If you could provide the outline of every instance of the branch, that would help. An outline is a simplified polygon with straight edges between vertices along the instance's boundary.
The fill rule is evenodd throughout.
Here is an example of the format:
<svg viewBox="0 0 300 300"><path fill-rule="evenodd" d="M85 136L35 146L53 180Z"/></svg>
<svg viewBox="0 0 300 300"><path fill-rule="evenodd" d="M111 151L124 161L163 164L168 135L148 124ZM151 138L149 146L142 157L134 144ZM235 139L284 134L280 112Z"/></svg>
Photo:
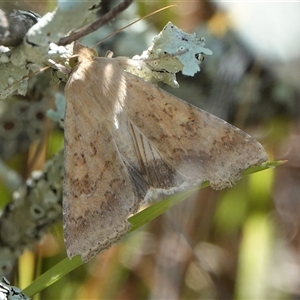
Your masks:
<svg viewBox="0 0 300 300"><path fill-rule="evenodd" d="M81 26L90 13L89 8L99 2L98 0L73 2L75 1L59 1L57 9L52 12L46 14L33 26L29 30L25 36L22 43L11 51L7 49L1 52L1 48L0 53L0 99L5 99L10 95L14 94L25 95L27 91L27 83L25 79L31 70L35 71L48 64L48 60L51 59L55 61L70 56L72 50L55 45L61 38L66 35L75 28Z"/></svg>
<svg viewBox="0 0 300 300"><path fill-rule="evenodd" d="M26 182L26 186L23 186L14 192L12 202L7 205L0 218L0 276L9 275L12 270L15 263L21 253L27 248L32 248L34 243L38 242L43 235L48 230L51 225L61 219L62 211L63 169L63 151L59 151L52 159L48 161L43 171L37 172L33 172L31 176Z"/></svg>
<svg viewBox="0 0 300 300"><path fill-rule="evenodd" d="M70 35L59 40L58 45L64 46L82 37L87 35L92 32L98 29L110 21L114 18L120 13L129 7L133 0L124 0L121 3L112 9L98 20L93 23L74 31L70 33Z"/></svg>
<svg viewBox="0 0 300 300"><path fill-rule="evenodd" d="M2 277L1 281L0 279L0 299L13 300L31 300L31 298L28 298L20 289L20 288L10 285L10 283L5 277Z"/></svg>

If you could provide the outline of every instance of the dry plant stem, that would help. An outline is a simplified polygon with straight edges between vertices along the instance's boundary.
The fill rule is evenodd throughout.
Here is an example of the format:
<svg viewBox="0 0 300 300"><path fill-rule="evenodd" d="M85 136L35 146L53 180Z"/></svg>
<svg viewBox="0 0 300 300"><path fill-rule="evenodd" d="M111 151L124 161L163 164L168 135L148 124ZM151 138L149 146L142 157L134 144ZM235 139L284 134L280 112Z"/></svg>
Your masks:
<svg viewBox="0 0 300 300"><path fill-rule="evenodd" d="M68 36L60 39L57 45L64 46L71 43L76 40L98 29L102 26L110 21L114 18L120 13L129 7L133 0L124 0L122 2L107 13L98 20L93 23L74 31Z"/></svg>

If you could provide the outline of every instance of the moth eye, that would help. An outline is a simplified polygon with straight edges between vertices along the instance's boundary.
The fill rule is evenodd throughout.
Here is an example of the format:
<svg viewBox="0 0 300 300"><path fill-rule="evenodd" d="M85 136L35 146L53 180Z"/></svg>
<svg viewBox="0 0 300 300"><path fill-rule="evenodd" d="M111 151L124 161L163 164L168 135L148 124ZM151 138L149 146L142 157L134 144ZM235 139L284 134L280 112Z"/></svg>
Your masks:
<svg viewBox="0 0 300 300"><path fill-rule="evenodd" d="M70 57L69 60L69 65L72 69L73 68L78 64L78 59L79 55L74 55Z"/></svg>

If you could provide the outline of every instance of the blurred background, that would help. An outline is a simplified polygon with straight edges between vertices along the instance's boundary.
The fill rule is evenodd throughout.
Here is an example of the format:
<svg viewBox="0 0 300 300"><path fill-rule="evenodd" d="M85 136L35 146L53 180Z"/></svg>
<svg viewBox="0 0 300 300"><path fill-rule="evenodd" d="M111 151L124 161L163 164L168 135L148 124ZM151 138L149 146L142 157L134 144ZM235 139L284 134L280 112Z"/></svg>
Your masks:
<svg viewBox="0 0 300 300"><path fill-rule="evenodd" d="M111 49L115 55L132 56L146 50L151 44L151 39L170 21L186 32L196 32L198 37L206 37L206 47L213 51L213 56L207 56L201 66L201 72L192 77L178 76L179 90L163 86L171 93L220 117L255 137L265 148L271 160L289 160L285 165L245 177L232 188L219 192L207 187L105 251L96 258L72 272L42 292L40 299L265 299L300 299L300 226L300 171L300 137L299 126L300 100L299 96L300 60L300 2L221 2L188 0L184 1L137 1L108 25L83 39L84 44L92 45L111 32L146 14L169 4L179 5L140 22L104 42L98 50L100 56ZM0 103L0 155L4 164L18 171L25 181L33 169L42 169L44 164L62 145L62 132L45 117L46 110L53 105L53 97L49 97L36 87L25 97L16 97L14 101ZM25 253L20 259L19 266L14 266L9 278L22 277L21 288L26 287L37 274L42 274L65 257L61 222L51 228L49 233L32 250ZM31 10L42 15L55 8L56 3L51 1L12 1L2 3L2 9L9 10L14 9ZM0 200L3 208L10 201L12 191L0 176ZM118 1L102 1L99 16L116 5ZM25 111L18 108L27 106Z"/></svg>

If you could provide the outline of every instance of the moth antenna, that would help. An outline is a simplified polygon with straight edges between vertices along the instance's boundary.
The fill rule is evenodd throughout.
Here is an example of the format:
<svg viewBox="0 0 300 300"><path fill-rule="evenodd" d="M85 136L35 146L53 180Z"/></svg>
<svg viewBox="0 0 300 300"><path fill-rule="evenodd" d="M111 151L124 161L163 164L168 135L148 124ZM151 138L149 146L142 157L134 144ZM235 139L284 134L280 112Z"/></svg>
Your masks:
<svg viewBox="0 0 300 300"><path fill-rule="evenodd" d="M74 32L68 36L60 39L57 45L62 45L62 46L66 45L83 36L97 29L106 23L113 18L116 14L124 10L131 4L133 0L125 0L122 2L105 15L104 14L105 20L102 20L100 26L98 23L103 17L95 22L84 27ZM178 6L178 4L173 4L162 8L148 14L140 18L117 30L101 40L95 44L92 48L94 48L101 43L107 39L129 27L140 21L149 17L166 9ZM11 84L8 88L14 84L18 84L23 81L27 80L33 76L38 74L54 66L59 70L61 69L57 67L64 59L58 61L58 63L54 64L50 62L52 66L46 66L24 77L20 80ZM87 31L91 29L91 31ZM110 15L110 19L109 18Z"/></svg>
<svg viewBox="0 0 300 300"><path fill-rule="evenodd" d="M60 71L65 74L66 72L66 68L62 66L59 66L59 64L65 60L67 59L62 59L57 62L59 63L56 63L52 60L50 59L48 62L52 65L46 66L45 66L36 71L33 72L25 76L21 79L17 81L12 83L12 84L8 86L3 90L6 90L12 86L18 84L19 84L24 81L27 80L32 77L50 68L53 68L53 66L59 71Z"/></svg>
<svg viewBox="0 0 300 300"><path fill-rule="evenodd" d="M170 5L157 10L144 16L140 18L117 30L107 36L95 44L92 48L93 48L100 44L104 41L120 32L129 27L140 21L149 17L166 9L173 7L178 6L177 4L172 4L174 5Z"/></svg>
<svg viewBox="0 0 300 300"><path fill-rule="evenodd" d="M64 46L98 29L102 26L107 23L114 18L120 13L129 7L133 1L134 0L123 0L123 1L112 9L99 19L91 24L90 24L72 32L66 37L61 38L58 43L58 45L63 46ZM97 7L98 7L98 5L96 6L91 8L91 10Z"/></svg>
<svg viewBox="0 0 300 300"><path fill-rule="evenodd" d="M134 0L124 0L118 5L112 9L107 13L99 19L92 23L86 26L72 32L69 36L61 38L58 43L58 45L63 46L67 45L76 40L98 29L102 26L107 23L111 20L116 17L116 15L125 10L133 1ZM126 28L134 24L139 21L148 17L165 9L170 8L174 6L178 6L175 3L174 5L170 5L155 11L143 17L142 17L126 26L113 33L95 45L94 47L106 39Z"/></svg>
<svg viewBox="0 0 300 300"><path fill-rule="evenodd" d="M95 24L96 23L100 21L98 19L97 21L72 33L72 34L66 37L60 39L60 40L57 45L66 45L83 36L97 29L102 26L105 22L98 27L94 29ZM178 6L178 4L174 4L161 8L142 17L136 20L121 28L110 34L101 40L92 47L93 48L100 44L104 41L127 28L132 25L151 16L164 10L173 7ZM31 77L50 68L54 65L56 66L59 71L61 69L57 67L63 60L62 60L55 64L54 64L50 62L52 66L46 66L28 75L23 77L22 79L18 81L13 83L12 85L17 84L25 80L27 80ZM104 16L108 15L109 14L114 16L117 10L119 12L127 8L132 2L132 0L124 0L123 2L118 5L105 15ZM76 33L80 31L85 32L82 30L86 28L87 27L94 28L93 30L84 34L79 36L75 35Z"/></svg>

